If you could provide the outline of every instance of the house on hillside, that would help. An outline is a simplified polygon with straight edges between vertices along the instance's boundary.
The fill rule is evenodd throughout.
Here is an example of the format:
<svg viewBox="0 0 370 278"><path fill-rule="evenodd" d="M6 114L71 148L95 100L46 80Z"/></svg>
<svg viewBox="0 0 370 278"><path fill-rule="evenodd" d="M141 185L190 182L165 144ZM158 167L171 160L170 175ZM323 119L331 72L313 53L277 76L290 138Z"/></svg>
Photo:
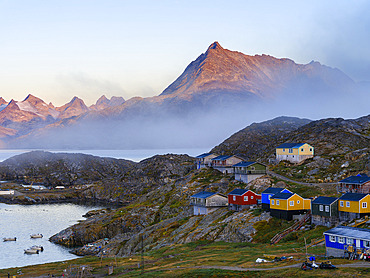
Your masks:
<svg viewBox="0 0 370 278"><path fill-rule="evenodd" d="M338 200L338 198L332 197L320 196L311 202L312 219L312 223L316 225L320 225L330 227L339 223Z"/></svg>
<svg viewBox="0 0 370 278"><path fill-rule="evenodd" d="M357 253L370 252L370 229L366 229L346 226L338 226L323 233L325 238L326 254L327 257L344 257L349 255L347 251L351 250L353 252Z"/></svg>
<svg viewBox="0 0 370 278"><path fill-rule="evenodd" d="M235 189L229 193L228 194L228 199L229 209L239 211L246 208L249 208L250 206L259 204L259 203L261 199L261 195L257 194L254 192L250 190L244 189Z"/></svg>
<svg viewBox="0 0 370 278"><path fill-rule="evenodd" d="M355 176L351 176L338 182L338 184L337 189L338 193L362 193L366 194L370 193L370 177L364 174L362 174Z"/></svg>
<svg viewBox="0 0 370 278"><path fill-rule="evenodd" d="M366 215L370 215L370 195L361 193L346 193L340 197L338 201L338 205L339 217L340 221L347 221L360 218Z"/></svg>
<svg viewBox="0 0 370 278"><path fill-rule="evenodd" d="M221 155L211 159L212 163L212 167L217 170L223 173L224 174L230 174L234 173L234 168L233 166L238 163L243 161L243 159L235 155Z"/></svg>
<svg viewBox="0 0 370 278"><path fill-rule="evenodd" d="M245 183L249 183L253 180L263 176L266 175L266 171L267 167L264 164L256 162L251 162L243 161L234 165L234 171L235 179L241 181Z"/></svg>
<svg viewBox="0 0 370 278"><path fill-rule="evenodd" d="M269 187L261 193L261 199L262 209L266 211L270 211L270 198L274 195L278 193L292 193L291 191L285 188L281 188Z"/></svg>
<svg viewBox="0 0 370 278"><path fill-rule="evenodd" d="M305 159L312 158L314 155L314 148L310 145L306 143L284 143L276 148L276 158L277 162L279 162L285 160L289 161L293 163L299 163L305 160Z"/></svg>
<svg viewBox="0 0 370 278"><path fill-rule="evenodd" d="M214 211L215 210L221 207L227 207L228 203L228 200L226 196L222 194L213 192L212 192L203 191L198 193L191 196L191 204L193 207L193 214L196 215L204 215Z"/></svg>
<svg viewBox="0 0 370 278"><path fill-rule="evenodd" d="M209 153L203 153L203 154L196 156L196 169L200 169L206 167L210 167L212 162L211 159L216 157L218 156L217 154Z"/></svg>
<svg viewBox="0 0 370 278"><path fill-rule="evenodd" d="M311 209L311 200L303 198L297 194L293 193L277 193L270 198L270 215L274 217L287 220L293 220L293 215L297 215L304 214Z"/></svg>

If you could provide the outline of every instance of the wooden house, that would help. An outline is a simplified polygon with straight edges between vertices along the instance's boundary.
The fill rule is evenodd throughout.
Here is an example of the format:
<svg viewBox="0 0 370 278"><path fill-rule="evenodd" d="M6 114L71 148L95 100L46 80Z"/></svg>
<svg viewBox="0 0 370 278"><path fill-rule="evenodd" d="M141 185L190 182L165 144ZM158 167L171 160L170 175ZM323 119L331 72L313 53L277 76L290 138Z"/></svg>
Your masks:
<svg viewBox="0 0 370 278"><path fill-rule="evenodd" d="M203 154L196 156L196 169L200 169L206 167L210 167L212 162L211 159L216 157L218 156L217 154L209 153L203 153Z"/></svg>
<svg viewBox="0 0 370 278"><path fill-rule="evenodd" d="M266 211L270 211L270 198L274 195L278 193L292 193L291 191L285 188L281 188L269 187L261 193L261 199L262 209L264 209Z"/></svg>
<svg viewBox="0 0 370 278"><path fill-rule="evenodd" d="M191 205L193 205L193 211L194 215L202 215L207 214L221 207L227 207L228 201L227 197L222 194L218 193L203 191L198 193L191 196Z"/></svg>
<svg viewBox="0 0 370 278"><path fill-rule="evenodd" d="M234 173L234 165L242 161L243 161L243 159L237 156L233 155L221 155L211 159L212 163L212 167L217 170L223 173L224 174L230 174Z"/></svg>
<svg viewBox="0 0 370 278"><path fill-rule="evenodd" d="M323 233L325 238L326 254L327 257L343 257L348 256L348 250L353 250L356 254L357 251L364 252L370 252L370 229L366 229L346 226L338 226Z"/></svg>
<svg viewBox="0 0 370 278"><path fill-rule="evenodd" d="M289 161L293 163L299 163L305 160L305 159L312 158L314 155L314 148L310 145L306 143L284 143L276 148L276 158L277 162L279 162L283 160L285 160Z"/></svg>
<svg viewBox="0 0 370 278"><path fill-rule="evenodd" d="M266 165L256 162L251 162L243 161L234 165L234 171L235 179L241 181L245 183L249 183L253 180L263 176L266 175Z"/></svg>
<svg viewBox="0 0 370 278"><path fill-rule="evenodd" d="M311 200L303 198L297 194L293 193L278 193L270 197L270 215L277 218L289 220L293 220L293 215L297 215L304 214L311 209Z"/></svg>
<svg viewBox="0 0 370 278"><path fill-rule="evenodd" d="M339 182L337 188L338 193L362 193L366 194L370 193L370 177L364 174L362 174L355 176L351 176L347 178L340 181Z"/></svg>
<svg viewBox="0 0 370 278"><path fill-rule="evenodd" d="M360 218L366 215L370 214L370 194L354 193L346 193L340 197L338 201L338 205L339 217L340 221L347 221Z"/></svg>
<svg viewBox="0 0 370 278"><path fill-rule="evenodd" d="M261 199L261 195L257 194L254 192L250 190L244 189L235 189L229 193L228 194L228 199L229 209L239 211L243 209L248 208L253 205L257 205L260 201Z"/></svg>
<svg viewBox="0 0 370 278"><path fill-rule="evenodd" d="M338 200L338 198L332 197L319 196L314 200L311 203L312 219L312 223L316 225L320 225L330 227L339 223Z"/></svg>

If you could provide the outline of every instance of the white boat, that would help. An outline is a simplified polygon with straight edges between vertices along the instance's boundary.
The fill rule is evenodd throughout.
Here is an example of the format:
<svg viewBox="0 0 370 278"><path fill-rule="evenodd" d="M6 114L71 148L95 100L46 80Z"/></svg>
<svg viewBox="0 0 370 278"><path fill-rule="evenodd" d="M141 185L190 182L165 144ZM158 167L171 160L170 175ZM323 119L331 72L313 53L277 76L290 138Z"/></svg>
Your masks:
<svg viewBox="0 0 370 278"><path fill-rule="evenodd" d="M44 250L43 246L33 246L29 249L32 249L37 250L43 252L41 251L45 251Z"/></svg>
<svg viewBox="0 0 370 278"><path fill-rule="evenodd" d="M29 249L25 249L24 252L24 253L29 254L39 254L39 250L34 249L30 248Z"/></svg>
<svg viewBox="0 0 370 278"><path fill-rule="evenodd" d="M16 241L16 237L11 237L13 238L3 238L3 240L4 242L9 241Z"/></svg>
<svg viewBox="0 0 370 278"><path fill-rule="evenodd" d="M41 238L44 236L41 234L33 234L29 236L32 238Z"/></svg>

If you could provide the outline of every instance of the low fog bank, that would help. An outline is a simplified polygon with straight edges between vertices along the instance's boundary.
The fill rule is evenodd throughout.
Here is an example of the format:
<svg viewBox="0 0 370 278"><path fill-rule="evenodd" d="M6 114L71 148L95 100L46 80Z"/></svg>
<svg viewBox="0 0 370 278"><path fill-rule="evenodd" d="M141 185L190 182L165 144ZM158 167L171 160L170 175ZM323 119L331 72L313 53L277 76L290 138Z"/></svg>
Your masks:
<svg viewBox="0 0 370 278"><path fill-rule="evenodd" d="M280 116L292 116L314 120L331 117L356 118L370 114L370 83L363 83L345 92L332 92L328 93L322 90L317 90L313 87L310 94L300 88L287 90L276 99L262 102L255 99L239 97L228 97L216 95L202 103L198 101L179 101L171 100L160 104L151 102L139 103L112 117L106 118L87 118L72 125L44 130L9 143L10 148L74 149L138 149L203 148L217 145L236 132L254 122L260 122Z"/></svg>

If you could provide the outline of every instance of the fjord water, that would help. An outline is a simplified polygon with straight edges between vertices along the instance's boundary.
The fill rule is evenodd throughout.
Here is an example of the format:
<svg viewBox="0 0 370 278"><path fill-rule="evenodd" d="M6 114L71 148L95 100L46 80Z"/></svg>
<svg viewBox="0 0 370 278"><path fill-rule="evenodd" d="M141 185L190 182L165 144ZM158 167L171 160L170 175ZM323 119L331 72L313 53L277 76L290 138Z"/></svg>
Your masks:
<svg viewBox="0 0 370 278"><path fill-rule="evenodd" d="M30 205L26 206L22 205L9 205L0 203L0 269L15 267L20 267L28 265L41 264L49 262L62 261L77 258L77 256L69 253L70 249L55 244L48 241L49 237L68 227L77 223L87 211L102 208L97 206L89 206L73 204L50 204ZM24 254L24 250L34 245L43 245L44 251L38 254L30 255ZM44 234L42 239L31 239L29 235L38 233ZM16 241L3 242L3 237L17 237Z"/></svg>

